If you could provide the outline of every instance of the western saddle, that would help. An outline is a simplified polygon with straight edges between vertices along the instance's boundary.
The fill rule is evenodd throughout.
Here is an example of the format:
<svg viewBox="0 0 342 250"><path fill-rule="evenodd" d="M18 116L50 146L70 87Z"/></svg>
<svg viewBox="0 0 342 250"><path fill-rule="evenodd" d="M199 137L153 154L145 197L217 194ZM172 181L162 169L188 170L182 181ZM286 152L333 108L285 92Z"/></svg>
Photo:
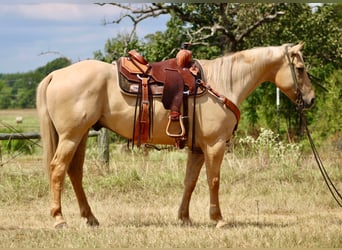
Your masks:
<svg viewBox="0 0 342 250"><path fill-rule="evenodd" d="M196 85L196 80L201 78L200 66L196 61L192 60L192 54L190 50L186 49L181 49L177 54L176 58L169 59L161 62L148 63L144 57L139 54L136 50L129 51L129 57L122 57L118 60L119 78L119 85L124 93L137 96L135 119L135 124L133 134L133 139L137 146L148 141L151 129L152 111L151 104L153 96L161 96L161 100L165 109L170 110L169 120L166 129L166 134L176 140L176 146L183 148L187 139L188 121L188 108L187 97L198 92ZM181 115L181 107L183 103L183 115Z"/></svg>

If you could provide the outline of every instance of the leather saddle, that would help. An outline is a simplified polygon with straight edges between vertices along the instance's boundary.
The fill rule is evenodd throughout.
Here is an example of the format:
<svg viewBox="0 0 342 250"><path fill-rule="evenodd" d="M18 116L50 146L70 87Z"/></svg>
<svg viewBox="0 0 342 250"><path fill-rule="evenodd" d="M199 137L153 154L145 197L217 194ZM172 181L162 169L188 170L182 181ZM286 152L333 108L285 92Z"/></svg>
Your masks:
<svg viewBox="0 0 342 250"><path fill-rule="evenodd" d="M142 102L142 106L147 103L147 107L141 108L140 123L138 130L138 135L143 134L143 142L148 139L146 126L141 124L149 124L148 119L149 113L147 108L149 107L149 98L152 96L160 96L165 109L170 110L169 122L165 132L170 136L176 138L183 138L186 133L186 126L183 122L184 115L182 118L180 110L185 95L192 95L196 92L205 92L196 87L196 80L201 77L202 72L199 63L192 60L190 51L186 50L182 50L177 54L177 58L174 58L159 62L148 63L144 57L140 55L137 51L131 50L128 57L122 57L118 60L119 78L119 84L122 91L127 94L132 95L141 96ZM169 131L173 121L179 121L180 132L174 133Z"/></svg>
<svg viewBox="0 0 342 250"><path fill-rule="evenodd" d="M191 68L183 67L178 63L176 58L169 59L164 61L149 63L139 53L132 49L129 53L130 57L121 57L118 62L119 71L121 76L120 79L120 88L126 93L134 95L138 93L138 87L141 82L141 76L149 76L149 85L151 90L151 94L156 96L165 94L169 96L173 95L167 91L175 85L175 81L180 79L172 79L172 77L178 77L175 75L180 75L185 86L185 91L189 90L188 94L194 94L195 80L196 74L189 69ZM202 79L202 71L198 61L193 61L193 67L199 68L198 77ZM163 90L165 86L166 90Z"/></svg>

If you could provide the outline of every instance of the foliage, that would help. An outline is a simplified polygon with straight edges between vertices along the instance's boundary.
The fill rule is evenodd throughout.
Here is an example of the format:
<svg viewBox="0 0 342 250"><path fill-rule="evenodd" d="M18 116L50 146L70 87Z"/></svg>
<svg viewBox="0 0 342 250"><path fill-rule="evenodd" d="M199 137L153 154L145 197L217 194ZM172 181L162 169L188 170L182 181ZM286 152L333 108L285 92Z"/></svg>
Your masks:
<svg viewBox="0 0 342 250"><path fill-rule="evenodd" d="M0 143L0 149L1 153L7 153L11 154L16 153L33 154L35 151L35 145L33 145L31 141L27 140L16 140L10 139L8 140L1 140ZM9 129L2 129L0 132L3 133L12 133L14 132ZM16 133L20 133L23 131L17 130L16 129Z"/></svg>
<svg viewBox="0 0 342 250"><path fill-rule="evenodd" d="M35 102L36 88L40 81L48 74L54 70L70 65L71 62L65 58L58 58L37 69L33 71L25 73L5 74L0 74L0 109L19 108L35 108Z"/></svg>
<svg viewBox="0 0 342 250"><path fill-rule="evenodd" d="M177 49L181 47L181 43L185 41L185 37L181 32L183 23L179 18L175 17L167 21L167 28L165 32L158 32L154 34L150 34L145 36L143 48L147 59L152 62L161 61L175 56L178 51Z"/></svg>
<svg viewBox="0 0 342 250"><path fill-rule="evenodd" d="M140 47L139 42L135 34L132 39L130 38L129 34L119 34L117 37L109 39L108 38L104 48L104 54L103 54L100 49L94 52L94 57L95 59L104 61L110 63L115 60L122 56L127 56L128 51L132 49L140 50Z"/></svg>
<svg viewBox="0 0 342 250"><path fill-rule="evenodd" d="M259 164L262 166L268 166L272 165L285 164L293 166L297 166L298 161L301 155L301 148L300 144L294 143L285 143L280 140L279 135L275 133L269 129L261 128L260 133L257 138L248 135L248 136L239 139L239 145L245 156L251 155L259 158Z"/></svg>
<svg viewBox="0 0 342 250"><path fill-rule="evenodd" d="M314 131L317 131L316 134L319 133L318 138L341 138L342 132L341 124L342 118L342 107L341 103L342 95L342 68L334 72L326 81L326 85L328 85L328 92L323 94L317 98L317 106L314 119L315 121L312 125ZM342 141L341 139L338 140Z"/></svg>

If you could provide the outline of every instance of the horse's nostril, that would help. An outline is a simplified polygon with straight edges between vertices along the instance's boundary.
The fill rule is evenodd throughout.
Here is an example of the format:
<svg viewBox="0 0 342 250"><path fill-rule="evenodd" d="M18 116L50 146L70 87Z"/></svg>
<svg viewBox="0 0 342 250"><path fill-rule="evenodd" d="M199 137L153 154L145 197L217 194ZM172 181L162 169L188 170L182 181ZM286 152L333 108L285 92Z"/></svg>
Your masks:
<svg viewBox="0 0 342 250"><path fill-rule="evenodd" d="M311 103L311 107L315 102L315 98L312 98Z"/></svg>

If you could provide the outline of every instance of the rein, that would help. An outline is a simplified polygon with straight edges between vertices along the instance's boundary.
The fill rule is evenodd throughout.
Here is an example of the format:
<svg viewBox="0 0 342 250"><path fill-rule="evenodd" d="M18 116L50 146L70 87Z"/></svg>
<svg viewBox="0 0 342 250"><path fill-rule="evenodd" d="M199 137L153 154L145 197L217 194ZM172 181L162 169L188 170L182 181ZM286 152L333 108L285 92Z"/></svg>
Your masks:
<svg viewBox="0 0 342 250"><path fill-rule="evenodd" d="M293 58L291 61L288 51L288 47L286 47L286 55L289 62L293 80L296 88L297 96L296 103L297 109L299 112L305 128L308 139L310 143L311 148L317 164L323 178L329 190L333 197L340 207L342 207L342 196L332 181L327 172L315 146L309 130L307 124L306 115L305 117L304 108L304 103L300 89L298 83L293 62Z"/></svg>
<svg viewBox="0 0 342 250"><path fill-rule="evenodd" d="M307 136L309 140L311 148L319 169L326 184L329 190L333 197L340 207L342 207L342 196L340 192L339 192L329 176L324 166L316 148L307 125L306 118L303 110L300 110L300 114L305 127Z"/></svg>

